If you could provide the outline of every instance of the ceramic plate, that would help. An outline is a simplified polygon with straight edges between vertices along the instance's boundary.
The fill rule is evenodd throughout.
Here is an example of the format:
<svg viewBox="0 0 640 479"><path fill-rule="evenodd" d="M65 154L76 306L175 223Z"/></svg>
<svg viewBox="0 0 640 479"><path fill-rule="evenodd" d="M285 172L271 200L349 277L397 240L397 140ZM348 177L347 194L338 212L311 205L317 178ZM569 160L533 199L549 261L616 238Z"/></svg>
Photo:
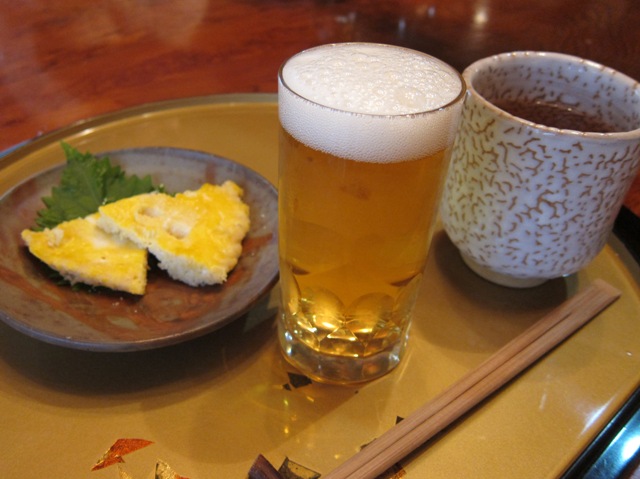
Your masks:
<svg viewBox="0 0 640 479"><path fill-rule="evenodd" d="M13 327L35 338L71 348L102 351L123 351L155 348L187 340L217 329L244 314L268 293L277 280L277 194L275 188L259 174L238 163L206 153L176 148L140 148L105 152L114 164L121 165L127 173L143 176L150 174L155 184L164 184L169 193L199 188L204 181L217 185L230 178L244 189L244 201L250 205L251 228L243 244L243 253L237 265L223 285L194 288L173 280L155 266L150 269L146 294L138 297L113 291L92 291L87 288L72 288L52 281L48 269L28 252L20 237L21 231L34 225L37 210L44 208L40 198L50 195L51 188L59 183L63 165L40 172L8 191L0 201L0 237L4 250L0 260L0 318Z"/></svg>

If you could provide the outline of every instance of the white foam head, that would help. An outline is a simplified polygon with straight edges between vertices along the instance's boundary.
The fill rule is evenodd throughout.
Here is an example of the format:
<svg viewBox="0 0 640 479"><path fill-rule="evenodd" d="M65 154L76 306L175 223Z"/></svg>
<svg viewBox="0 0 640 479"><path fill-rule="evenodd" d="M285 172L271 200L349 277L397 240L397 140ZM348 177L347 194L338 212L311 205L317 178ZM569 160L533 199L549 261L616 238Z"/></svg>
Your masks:
<svg viewBox="0 0 640 479"><path fill-rule="evenodd" d="M287 61L281 70L279 78L279 114L282 125L293 137L313 148L341 157L360 161L381 162L403 161L428 155L449 145L454 135L464 89L464 84L458 72L446 64L428 55L404 48L378 44L360 43L328 44L301 52Z"/></svg>

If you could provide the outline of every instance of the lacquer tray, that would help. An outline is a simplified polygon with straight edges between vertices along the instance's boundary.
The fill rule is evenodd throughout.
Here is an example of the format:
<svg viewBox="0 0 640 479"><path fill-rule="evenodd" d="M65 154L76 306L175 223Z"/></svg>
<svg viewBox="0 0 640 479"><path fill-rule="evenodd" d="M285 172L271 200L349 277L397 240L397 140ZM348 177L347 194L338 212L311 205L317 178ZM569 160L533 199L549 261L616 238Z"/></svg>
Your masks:
<svg viewBox="0 0 640 479"><path fill-rule="evenodd" d="M170 465L179 475L193 479L244 478L258 453L278 467L286 458L321 474L327 472L473 368L545 313L598 277L622 290L623 296L582 330L473 411L398 465L394 477L421 478L550 478L562 475L640 385L640 273L637 264L615 236L593 263L579 274L526 290L512 290L487 283L468 270L443 232L437 231L413 325L408 354L400 367L388 376L357 388L327 386L303 381L284 363L275 338L278 288L245 315L221 329L191 341L149 351L114 353L74 350L39 341L0 324L0 441L2 477L118 478L120 470L136 478L151 478L158 458ZM28 142L0 159L0 194L37 172L64 161L59 144L60 140L94 153L123 148L159 146L195 149L226 157L250 167L275 184L277 176L277 111L275 95L248 94L187 99L143 106L88 120ZM123 462L94 472L90 470L103 453L120 437L151 440L152 445L121 458Z"/></svg>

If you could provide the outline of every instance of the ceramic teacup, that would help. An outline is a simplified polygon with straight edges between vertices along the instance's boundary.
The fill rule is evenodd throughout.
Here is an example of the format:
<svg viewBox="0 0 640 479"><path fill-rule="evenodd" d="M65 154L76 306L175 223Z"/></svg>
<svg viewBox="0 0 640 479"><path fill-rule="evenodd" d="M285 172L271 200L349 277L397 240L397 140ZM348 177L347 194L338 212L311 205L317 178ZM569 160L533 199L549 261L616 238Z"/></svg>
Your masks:
<svg viewBox="0 0 640 479"><path fill-rule="evenodd" d="M531 287L551 279L575 273L592 261L605 245L625 196L640 166L640 86L638 82L612 69L590 61L567 55L547 52L514 52L489 57L473 63L463 73L468 89L441 205L441 215L445 230L470 268L492 282L511 287Z"/></svg>

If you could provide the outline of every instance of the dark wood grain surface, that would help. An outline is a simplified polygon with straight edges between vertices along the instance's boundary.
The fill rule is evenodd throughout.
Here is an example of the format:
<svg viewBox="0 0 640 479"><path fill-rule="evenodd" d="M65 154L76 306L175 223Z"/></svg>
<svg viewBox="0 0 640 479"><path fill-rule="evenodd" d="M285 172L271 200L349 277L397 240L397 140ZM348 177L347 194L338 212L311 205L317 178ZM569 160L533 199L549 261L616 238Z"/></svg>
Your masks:
<svg viewBox="0 0 640 479"><path fill-rule="evenodd" d="M284 59L302 49L319 44L340 41L373 41L401 45L425 51L446 61L461 70L475 60L496 53L523 49L556 51L578 55L605 64L638 79L640 75L640 5L634 0L407 0L386 1L366 0L179 0L105 0L97 3L83 0L0 1L0 150L79 120L134 105L161 100L220 93L276 92L276 71ZM640 183L637 179L624 204L640 215Z"/></svg>

